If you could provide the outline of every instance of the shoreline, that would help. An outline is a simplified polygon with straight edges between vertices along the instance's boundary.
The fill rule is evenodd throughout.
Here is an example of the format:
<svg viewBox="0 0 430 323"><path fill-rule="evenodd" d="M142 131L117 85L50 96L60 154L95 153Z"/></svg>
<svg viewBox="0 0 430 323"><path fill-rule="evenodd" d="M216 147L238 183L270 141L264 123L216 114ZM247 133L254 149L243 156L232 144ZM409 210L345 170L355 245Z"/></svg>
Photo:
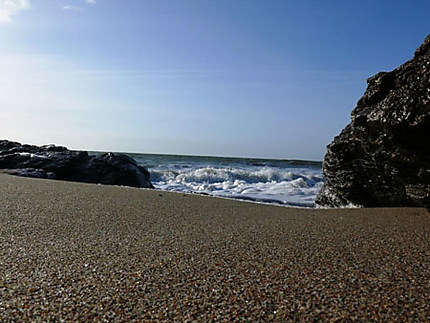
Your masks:
<svg viewBox="0 0 430 323"><path fill-rule="evenodd" d="M0 170L0 175L4 175L25 178L29 178L45 180L52 181L57 181L69 183L75 183L96 185L121 188L141 190L145 190L163 192L169 192L180 195L183 194L195 196L204 196L212 198L235 201L260 205L276 206L280 207L298 209L330 209L329 207L311 206L302 206L298 204L296 205L292 203L290 204L278 202L269 202L261 201L246 197L238 197L218 196L203 192L182 192L170 190L164 190L160 188L155 187L153 188L135 187L119 185L114 185L98 184L81 182L67 181L62 180L41 178L31 177L27 177L13 174L9 174L8 170ZM340 207L340 209L350 209L361 208L359 207L350 206L346 207Z"/></svg>
<svg viewBox="0 0 430 323"><path fill-rule="evenodd" d="M427 301L430 296L430 212L421 208L312 209L282 207L193 194L18 177L0 174L0 260L0 320L34 320L99 321L213 321L217 320L238 321L334 321L339 320L430 321L430 306Z"/></svg>

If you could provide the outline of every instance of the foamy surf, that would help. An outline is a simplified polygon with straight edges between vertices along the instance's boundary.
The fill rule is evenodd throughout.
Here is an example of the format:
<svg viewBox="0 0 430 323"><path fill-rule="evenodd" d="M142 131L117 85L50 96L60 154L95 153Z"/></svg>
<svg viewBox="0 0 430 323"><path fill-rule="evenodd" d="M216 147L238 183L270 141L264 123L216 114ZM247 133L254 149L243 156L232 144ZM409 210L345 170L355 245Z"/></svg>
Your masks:
<svg viewBox="0 0 430 323"><path fill-rule="evenodd" d="M314 207L316 196L323 186L323 177L321 167L321 163L309 161L285 160L272 160L237 158L162 155L144 154L130 154L139 163L148 168L151 175L151 181L156 188L161 190L188 193L206 194L218 197L238 199L263 203L303 207Z"/></svg>

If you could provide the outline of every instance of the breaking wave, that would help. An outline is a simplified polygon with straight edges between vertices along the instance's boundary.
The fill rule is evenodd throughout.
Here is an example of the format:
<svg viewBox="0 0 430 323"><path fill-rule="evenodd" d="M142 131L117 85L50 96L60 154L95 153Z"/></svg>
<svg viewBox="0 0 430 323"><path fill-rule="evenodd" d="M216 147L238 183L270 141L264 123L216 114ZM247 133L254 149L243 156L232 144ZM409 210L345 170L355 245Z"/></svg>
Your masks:
<svg viewBox="0 0 430 323"><path fill-rule="evenodd" d="M314 207L316 196L323 186L323 177L320 163L308 161L289 161L207 157L180 156L136 154L132 156L141 164L147 167L151 175L151 180L154 186L159 190L206 194L221 197L292 206L309 207Z"/></svg>

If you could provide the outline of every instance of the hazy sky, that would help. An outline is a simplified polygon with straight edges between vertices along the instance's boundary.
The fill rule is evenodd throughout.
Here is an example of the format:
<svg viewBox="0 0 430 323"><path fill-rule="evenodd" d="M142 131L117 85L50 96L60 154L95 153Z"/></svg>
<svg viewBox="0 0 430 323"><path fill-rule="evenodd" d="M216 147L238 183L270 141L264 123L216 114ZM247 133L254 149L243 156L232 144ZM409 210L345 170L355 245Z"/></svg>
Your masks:
<svg viewBox="0 0 430 323"><path fill-rule="evenodd" d="M349 121L349 115L366 87L366 78L382 70L391 70L412 57L414 51L430 31L430 1L385 1L207 0L0 0L0 138L36 144L54 143L76 149L205 155L322 159L327 145Z"/></svg>

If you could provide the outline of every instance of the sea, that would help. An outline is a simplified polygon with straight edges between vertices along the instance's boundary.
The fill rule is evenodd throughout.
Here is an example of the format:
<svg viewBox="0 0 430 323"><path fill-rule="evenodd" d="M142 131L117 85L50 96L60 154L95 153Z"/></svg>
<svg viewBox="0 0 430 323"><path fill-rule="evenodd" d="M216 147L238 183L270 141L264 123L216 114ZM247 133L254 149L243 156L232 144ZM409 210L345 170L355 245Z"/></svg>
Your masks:
<svg viewBox="0 0 430 323"><path fill-rule="evenodd" d="M286 206L314 208L317 194L321 190L324 180L322 172L322 162L301 160L287 160L240 158L196 156L164 155L153 154L139 154L127 153L141 165L147 168L151 176L151 181L157 190L202 194L224 198L244 200L260 203L276 204Z"/></svg>

